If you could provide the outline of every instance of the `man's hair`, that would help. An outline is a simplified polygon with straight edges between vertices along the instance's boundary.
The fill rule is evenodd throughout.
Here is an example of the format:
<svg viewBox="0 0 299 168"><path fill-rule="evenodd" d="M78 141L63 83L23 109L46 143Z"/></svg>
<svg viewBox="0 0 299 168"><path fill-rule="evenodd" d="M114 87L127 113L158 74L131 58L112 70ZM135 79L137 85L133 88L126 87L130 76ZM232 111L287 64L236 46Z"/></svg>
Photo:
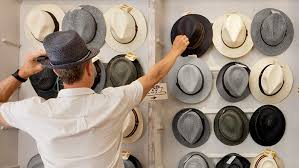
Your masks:
<svg viewBox="0 0 299 168"><path fill-rule="evenodd" d="M72 67L68 69L55 69L55 71L60 78L63 83L68 84L74 84L76 82L81 80L84 74L85 68L85 66L88 64L86 63L78 65Z"/></svg>

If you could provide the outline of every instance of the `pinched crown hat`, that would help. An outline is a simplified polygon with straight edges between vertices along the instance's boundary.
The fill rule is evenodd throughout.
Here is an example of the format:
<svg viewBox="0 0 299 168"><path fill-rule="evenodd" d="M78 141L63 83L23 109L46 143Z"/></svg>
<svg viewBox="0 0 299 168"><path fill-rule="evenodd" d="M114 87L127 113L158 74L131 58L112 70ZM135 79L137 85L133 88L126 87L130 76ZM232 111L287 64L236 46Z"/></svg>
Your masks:
<svg viewBox="0 0 299 168"><path fill-rule="evenodd" d="M130 112L125 120L123 127L123 143L133 143L137 141L142 136L143 130L143 118L142 114L139 110L135 108Z"/></svg>
<svg viewBox="0 0 299 168"><path fill-rule="evenodd" d="M216 168L248 168L250 167L250 163L247 159L240 155L236 153L232 153L230 154L229 154L224 157L217 163Z"/></svg>
<svg viewBox="0 0 299 168"><path fill-rule="evenodd" d="M283 162L278 156L276 152L269 149L267 149L264 151L255 158L252 162L250 166L250 168L284 168L284 166Z"/></svg>
<svg viewBox="0 0 299 168"><path fill-rule="evenodd" d="M204 154L200 152L192 152L190 153L189 153L182 158L179 163L178 168L214 168L215 166L212 160L209 158Z"/></svg>

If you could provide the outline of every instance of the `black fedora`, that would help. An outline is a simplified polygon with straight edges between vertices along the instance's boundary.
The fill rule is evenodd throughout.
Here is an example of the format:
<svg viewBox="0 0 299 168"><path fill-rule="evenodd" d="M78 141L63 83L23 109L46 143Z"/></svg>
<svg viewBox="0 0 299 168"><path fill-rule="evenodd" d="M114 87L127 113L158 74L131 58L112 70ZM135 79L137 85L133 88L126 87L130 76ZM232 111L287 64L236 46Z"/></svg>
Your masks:
<svg viewBox="0 0 299 168"><path fill-rule="evenodd" d="M225 156L217 163L216 168L250 168L250 163L247 159L240 155L236 153L233 153L229 154Z"/></svg>
<svg viewBox="0 0 299 168"><path fill-rule="evenodd" d="M104 88L106 83L106 75L105 64L103 64L100 60L96 60L93 64L94 64L96 72L94 83L92 87L92 88L96 93L100 93Z"/></svg>
<svg viewBox="0 0 299 168"><path fill-rule="evenodd" d="M53 70L48 68L44 68L42 71L29 77L30 82L37 95L45 99L56 98L60 89L63 89L63 84L61 80L59 78L54 72Z"/></svg>
<svg viewBox="0 0 299 168"><path fill-rule="evenodd" d="M83 39L80 37L78 33L72 30L68 30L70 31L65 31L55 32L51 34L46 37L43 44L47 54L47 56L42 56L38 58L38 61L45 67L53 69L67 69L72 67L86 62L90 60L98 54L98 53L97 49L89 48L87 48L87 46Z"/></svg>
<svg viewBox="0 0 299 168"><path fill-rule="evenodd" d="M286 126L286 121L284 116L280 109L275 106L271 105L264 105L257 109L252 116L250 120L249 127L250 133L254 141L260 145L265 146L270 146L274 145L279 142L282 138L284 134Z"/></svg>
<svg viewBox="0 0 299 168"><path fill-rule="evenodd" d="M183 56L193 55L197 55L198 57L202 55L208 50L212 43L212 35L213 37L212 25L209 20L205 17L201 15L195 14L190 14L182 17L178 20L175 23L172 28L171 33L171 42L173 43L174 40L177 35L186 35L189 39L190 43L186 50L182 55Z"/></svg>

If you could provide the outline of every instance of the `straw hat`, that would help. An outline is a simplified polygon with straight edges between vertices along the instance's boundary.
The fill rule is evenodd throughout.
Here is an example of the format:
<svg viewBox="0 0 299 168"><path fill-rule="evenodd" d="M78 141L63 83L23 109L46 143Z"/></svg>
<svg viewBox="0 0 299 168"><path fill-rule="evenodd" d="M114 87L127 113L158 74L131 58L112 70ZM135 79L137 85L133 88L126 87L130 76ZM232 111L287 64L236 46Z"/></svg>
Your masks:
<svg viewBox="0 0 299 168"><path fill-rule="evenodd" d="M137 141L142 136L143 130L143 118L142 114L139 110L135 108L129 113L125 120L123 127L123 143L127 144L129 143L133 143Z"/></svg>

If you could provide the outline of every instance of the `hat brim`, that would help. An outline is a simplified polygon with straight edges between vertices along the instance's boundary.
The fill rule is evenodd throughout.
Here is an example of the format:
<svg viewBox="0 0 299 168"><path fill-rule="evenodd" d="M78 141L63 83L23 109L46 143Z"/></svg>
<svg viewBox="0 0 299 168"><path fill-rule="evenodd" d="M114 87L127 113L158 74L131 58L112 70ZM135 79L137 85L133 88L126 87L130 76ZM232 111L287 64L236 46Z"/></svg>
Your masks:
<svg viewBox="0 0 299 168"><path fill-rule="evenodd" d="M44 165L41 158L40 154L36 154L38 155L33 156L29 161L27 165L27 168L44 168Z"/></svg>
<svg viewBox="0 0 299 168"><path fill-rule="evenodd" d="M254 158L250 165L250 168L256 168L257 164L256 166L257 162L261 159L260 158L264 156L264 153L259 154L257 157ZM274 160L276 161L278 168L284 168L285 167L282 160L277 156L273 158L275 159Z"/></svg>
<svg viewBox="0 0 299 168"><path fill-rule="evenodd" d="M223 143L230 146L233 146L241 144L248 136L249 132L249 120L246 115L240 108L233 106L227 106L223 108L222 108L217 114L214 120L214 131L216 135L217 138ZM242 121L244 125L242 137L238 140L236 141L232 141L223 136L220 130L219 120L220 118L227 110L231 110L238 114L242 120Z"/></svg>
<svg viewBox="0 0 299 168"><path fill-rule="evenodd" d="M284 13L281 11L277 9L269 8L267 8L262 10L255 15L253 20L252 23L251 35L254 42L255 46L259 51L265 55L270 56L274 56L282 54L282 53L288 49L292 42L294 37L294 31L293 24L289 17ZM271 46L265 43L263 39L262 38L261 31L261 27L265 18L267 18L271 13L271 11L277 11L283 15L285 19L287 27L286 34L283 41L279 44L275 46Z"/></svg>
<svg viewBox="0 0 299 168"><path fill-rule="evenodd" d="M125 144L130 144L135 142L139 140L142 136L144 128L144 124L143 117L142 113L136 108L133 110L135 110L138 118L139 122L138 126L135 132L132 136L125 138L124 137L122 142Z"/></svg>
<svg viewBox="0 0 299 168"><path fill-rule="evenodd" d="M226 21L229 14L227 14L217 18L213 25L213 42L216 49L223 55L229 58L238 58L243 56L250 52L253 46L253 42L251 36L251 24L252 20L247 16L240 14L238 14L242 19L245 25L247 30L247 34L246 38L244 42L240 47L236 48L231 48L226 45L223 41L222 36L222 28Z"/></svg>
<svg viewBox="0 0 299 168"><path fill-rule="evenodd" d="M198 57L202 56L210 47L212 43L213 32L212 29L212 25L209 20L205 17L201 15L195 14L189 14L188 16L194 17L195 19L196 20L201 23L204 27L205 32L204 37L205 37L203 42L202 43L198 48L194 49L191 50L187 48L182 54L182 56L195 55ZM173 43L174 40L176 36L181 35L183 35L178 33L177 28L180 21L184 16L175 22L175 23L172 28L171 33L171 42Z"/></svg>
<svg viewBox="0 0 299 168"><path fill-rule="evenodd" d="M106 22L107 30L106 37L106 41L109 46L114 50L118 52L125 53L132 52L138 49L143 44L146 39L147 35L147 24L144 16L140 10L135 7L131 6L129 6L133 8L131 9L130 13L134 18L135 21L138 28L138 30L134 39L134 40L129 43L125 44L120 43L117 41L115 39L111 33L111 27L110 29L111 24L111 20L116 10L117 12L122 5L118 5L108 10L104 15Z"/></svg>
<svg viewBox="0 0 299 168"><path fill-rule="evenodd" d="M190 104L194 103L198 103L206 99L209 95L211 91L213 83L212 74L208 66L204 61L199 58L190 56L186 57L179 57L176 62L176 63L172 68L168 76L168 87L171 94L179 100L185 103L190 103ZM188 95L181 91L181 90L177 85L177 75L179 70L182 66L187 64L192 64L198 67L202 72L204 80L204 85L201 91L198 93L194 95Z"/></svg>
<svg viewBox="0 0 299 168"><path fill-rule="evenodd" d="M59 30L61 30L62 25L62 21L65 15L64 11L58 6L53 4L42 4L44 5L39 5L34 7L32 10L46 11L49 12L54 15L56 19L59 24ZM33 47L34 47L38 49L42 49L44 48L43 43L39 41L35 38L26 24L24 24L24 32L28 40L32 43Z"/></svg>
<svg viewBox="0 0 299 168"><path fill-rule="evenodd" d="M204 127L203 130L203 134L197 142L193 144L191 144L184 139L180 134L178 129L177 128L178 121L181 116L185 113L188 112L189 109L182 109L176 114L172 122L172 127L173 133L178 142L183 145L190 148L194 148L198 147L202 145L206 142L207 142L210 136L211 130L210 124L208 119L207 118L204 113L196 109L193 109L200 117L202 121Z"/></svg>
<svg viewBox="0 0 299 168"><path fill-rule="evenodd" d="M135 167L136 168L142 168L142 165L138 159L132 155L130 155L127 160L123 160L125 163L127 161L132 163Z"/></svg>
<svg viewBox="0 0 299 168"><path fill-rule="evenodd" d="M236 153L231 153L229 154L224 157L217 163L216 168L222 168L226 167L226 165L228 161L232 156L235 156L239 159L242 164L244 168L249 168L250 164L249 160L248 160L242 156Z"/></svg>
<svg viewBox="0 0 299 168"><path fill-rule="evenodd" d="M266 104L275 104L280 102L286 98L290 94L293 84L293 76L292 72L290 68L287 64L283 64L279 62L279 60L272 58L264 58L256 63L251 69L250 77L249 80L249 84L250 90L253 96L259 101ZM268 96L262 93L260 89L259 82L259 78L261 73L265 67L271 64L275 64L276 63L280 64L283 70L284 76L284 82L283 86L280 91L276 94L272 96Z"/></svg>
<svg viewBox="0 0 299 168"><path fill-rule="evenodd" d="M184 168L185 162L186 164L186 161L194 155L198 155L202 157L206 162L208 166L208 168L214 168L215 166L215 165L211 159L209 158L204 154L200 152L193 152L189 153L182 158L179 163L178 168Z"/></svg>
<svg viewBox="0 0 299 168"><path fill-rule="evenodd" d="M237 64L245 67L245 68L249 75L250 74L250 70L248 66L244 64L237 62L230 62L222 67L217 76L216 85L216 89L217 87L218 92L222 98L229 102L236 102L240 101L244 99L250 95L249 84L248 85L246 89L241 96L236 98L231 96L227 92L224 87L223 80L224 75L227 69L232 66Z"/></svg>
<svg viewBox="0 0 299 168"><path fill-rule="evenodd" d="M101 91L105 88L106 80L106 72L105 65L98 59L92 62L97 65L100 69L100 77L99 81L95 81L93 82L97 82L99 83L95 83L93 89L96 93L101 93Z"/></svg>

